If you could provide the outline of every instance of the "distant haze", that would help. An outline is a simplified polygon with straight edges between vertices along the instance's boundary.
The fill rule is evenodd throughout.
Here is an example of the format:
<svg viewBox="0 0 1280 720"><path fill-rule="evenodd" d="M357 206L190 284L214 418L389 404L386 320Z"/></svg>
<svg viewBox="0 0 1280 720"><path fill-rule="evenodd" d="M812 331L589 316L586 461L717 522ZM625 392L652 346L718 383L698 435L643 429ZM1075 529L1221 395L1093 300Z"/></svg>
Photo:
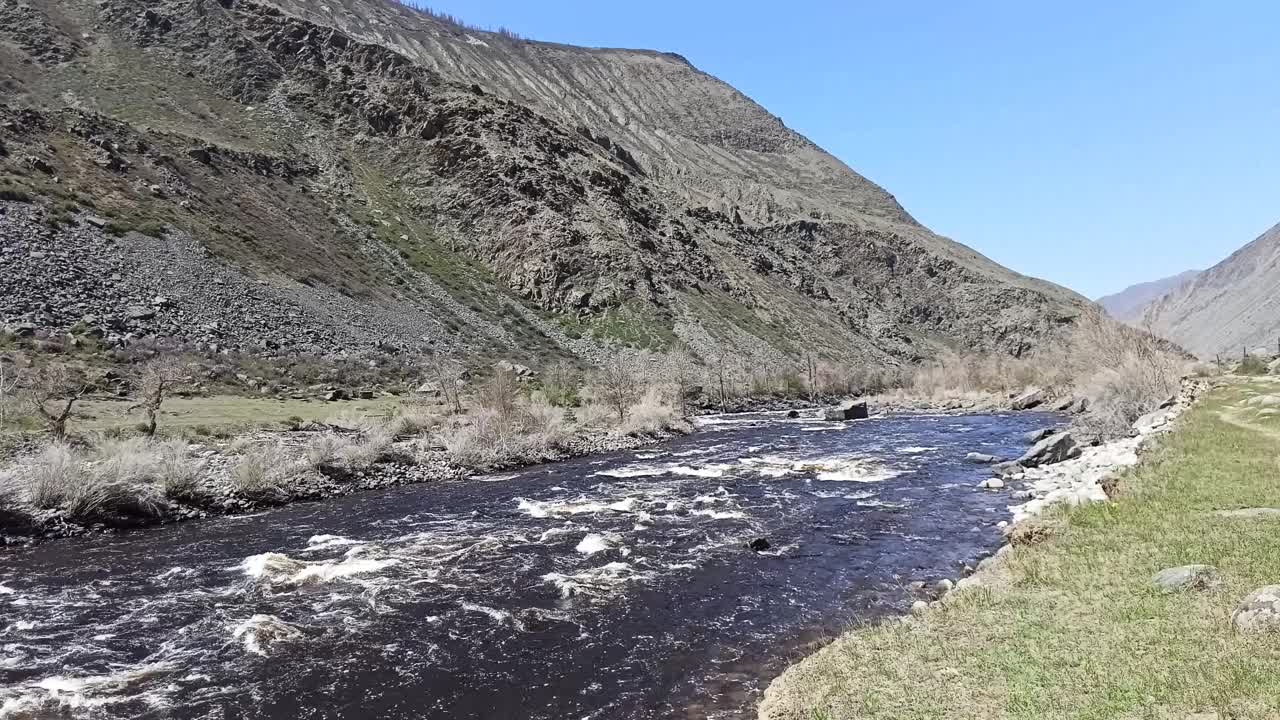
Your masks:
<svg viewBox="0 0 1280 720"><path fill-rule="evenodd" d="M1171 291L1181 287L1192 281L1201 273L1197 270L1189 270L1174 276L1133 285L1117 293L1098 298L1097 302L1113 317L1124 322L1134 324L1141 322L1145 308Z"/></svg>

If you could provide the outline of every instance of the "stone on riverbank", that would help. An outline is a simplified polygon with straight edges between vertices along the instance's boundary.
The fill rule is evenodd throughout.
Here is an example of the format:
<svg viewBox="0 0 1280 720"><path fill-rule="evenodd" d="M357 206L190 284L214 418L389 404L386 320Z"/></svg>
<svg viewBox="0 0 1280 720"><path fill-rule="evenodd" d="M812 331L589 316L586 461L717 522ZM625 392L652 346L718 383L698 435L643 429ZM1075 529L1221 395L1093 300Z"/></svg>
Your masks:
<svg viewBox="0 0 1280 720"><path fill-rule="evenodd" d="M1079 457L1083 452L1069 432L1059 432L1040 441L1026 452L1017 462L1024 467L1032 468L1061 462Z"/></svg>
<svg viewBox="0 0 1280 720"><path fill-rule="evenodd" d="M979 488L988 489L1003 489L1005 485L1004 481L999 478L992 478L981 482L978 486Z"/></svg>
<svg viewBox="0 0 1280 720"><path fill-rule="evenodd" d="M1033 445L1048 437L1054 433L1053 428L1045 428L1026 433L1023 437L1026 443Z"/></svg>
<svg viewBox="0 0 1280 720"><path fill-rule="evenodd" d="M965 456L966 461L979 464L992 464L1000 462L1002 459L994 455L975 452L970 452Z"/></svg>
<svg viewBox="0 0 1280 720"><path fill-rule="evenodd" d="M1189 590L1208 590L1221 584L1217 569L1209 565L1194 564L1164 569L1155 575L1151 582L1164 593L1171 593Z"/></svg>

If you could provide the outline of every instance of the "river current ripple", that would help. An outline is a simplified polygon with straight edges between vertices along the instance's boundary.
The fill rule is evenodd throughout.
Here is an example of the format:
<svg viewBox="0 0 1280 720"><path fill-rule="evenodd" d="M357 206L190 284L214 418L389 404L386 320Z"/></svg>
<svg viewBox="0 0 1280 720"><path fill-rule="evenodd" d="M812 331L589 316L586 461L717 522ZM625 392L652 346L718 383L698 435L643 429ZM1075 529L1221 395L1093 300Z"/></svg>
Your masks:
<svg viewBox="0 0 1280 720"><path fill-rule="evenodd" d="M975 488L990 471L963 461L970 450L1013 457L1025 431L1056 423L1053 415L1025 414L891 415L834 424L770 414L707 419L700 433L653 449L576 460L498 476L383 491L245 516L0 551L0 718L447 718L616 719L750 717L766 683L803 649L854 621L905 610L908 582L946 577L999 546L998 522L1007 518L1008 495ZM766 537L771 548L754 553L746 543Z"/></svg>

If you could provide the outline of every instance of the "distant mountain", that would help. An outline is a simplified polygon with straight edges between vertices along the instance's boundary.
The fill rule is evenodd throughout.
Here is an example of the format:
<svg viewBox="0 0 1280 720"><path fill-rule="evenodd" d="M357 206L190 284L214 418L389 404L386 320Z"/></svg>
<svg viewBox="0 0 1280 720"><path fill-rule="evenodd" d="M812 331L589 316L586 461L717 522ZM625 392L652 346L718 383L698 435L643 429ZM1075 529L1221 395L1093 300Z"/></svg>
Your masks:
<svg viewBox="0 0 1280 720"><path fill-rule="evenodd" d="M1242 348L1275 348L1280 335L1280 226L1277 225L1215 266L1197 276L1193 281L1165 295L1150 306L1156 330L1202 357L1209 358L1218 353L1228 354L1239 353Z"/></svg>
<svg viewBox="0 0 1280 720"><path fill-rule="evenodd" d="M1174 276L1134 285L1117 293L1100 298L1096 301L1113 317L1123 322L1134 324L1140 323L1146 307L1166 294L1192 281L1201 273L1197 270L1189 270Z"/></svg>

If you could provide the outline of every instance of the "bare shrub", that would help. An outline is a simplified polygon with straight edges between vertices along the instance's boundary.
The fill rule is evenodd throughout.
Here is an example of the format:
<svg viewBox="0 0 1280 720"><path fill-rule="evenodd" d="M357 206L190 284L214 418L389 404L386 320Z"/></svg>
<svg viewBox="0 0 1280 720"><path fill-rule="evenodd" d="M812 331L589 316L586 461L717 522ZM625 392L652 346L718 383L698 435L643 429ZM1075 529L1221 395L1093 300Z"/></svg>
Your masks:
<svg viewBox="0 0 1280 720"><path fill-rule="evenodd" d="M620 426L620 430L627 434L651 434L670 429L681 421L681 416L656 387L650 387L638 401L628 409L627 417Z"/></svg>
<svg viewBox="0 0 1280 720"><path fill-rule="evenodd" d="M439 414L431 409L421 405L415 404L401 408L391 416L383 427L383 430L394 438L420 435L434 429L440 425L442 420Z"/></svg>
<svg viewBox="0 0 1280 720"><path fill-rule="evenodd" d="M333 432L324 432L312 440L304 450L304 457L307 467L313 470L336 463L344 449L350 445L350 441L346 437Z"/></svg>
<svg viewBox="0 0 1280 720"><path fill-rule="evenodd" d="M681 416L689 415L688 398L697 391L700 374L698 366L694 357L687 347L679 346L665 356L662 370L666 380L669 384L673 401L678 405Z"/></svg>
<svg viewBox="0 0 1280 720"><path fill-rule="evenodd" d="M462 412L461 393L461 382L465 372L465 368L460 362L439 354L432 354L424 360L425 369L436 385L437 389L445 403L456 414Z"/></svg>
<svg viewBox="0 0 1280 720"><path fill-rule="evenodd" d="M290 474L287 461L281 448L273 443L246 450L241 459L232 469L231 479L234 489L242 493L253 496L276 495L282 493L284 484L288 481Z"/></svg>
<svg viewBox="0 0 1280 720"><path fill-rule="evenodd" d="M616 420L616 412L605 406L595 402L588 402L575 409L574 413L577 423L584 427L601 427L608 426Z"/></svg>
<svg viewBox="0 0 1280 720"><path fill-rule="evenodd" d="M505 421L509 421L514 417L519 397L519 384L515 373L504 368L498 367L483 385L480 390L477 400L481 408L492 412Z"/></svg>
<svg viewBox="0 0 1280 720"><path fill-rule="evenodd" d="M362 469L370 467L380 461L394 441L394 437L387 427L378 427L364 434L358 442L349 443L338 451L338 458L343 465L351 469Z"/></svg>
<svg viewBox="0 0 1280 720"><path fill-rule="evenodd" d="M1257 376L1268 374L1269 370L1267 362L1262 358L1253 355L1245 356L1237 366L1235 372L1240 375Z"/></svg>
<svg viewBox="0 0 1280 720"><path fill-rule="evenodd" d="M204 465L190 457L189 446L185 440L175 439L158 445L158 453L157 474L160 490L165 497L178 500L189 500L200 496L199 478L204 469Z"/></svg>
<svg viewBox="0 0 1280 720"><path fill-rule="evenodd" d="M549 367L543 374L542 383L543 391L548 402L554 405L569 407L579 404L579 393L581 385L579 373L572 365L564 361L559 361Z"/></svg>
<svg viewBox="0 0 1280 720"><path fill-rule="evenodd" d="M25 500L36 509L53 509L61 506L77 487L87 482L84 460L80 453L73 448L63 443L52 443L44 448L34 459L24 473L26 489Z"/></svg>
<svg viewBox="0 0 1280 720"><path fill-rule="evenodd" d="M0 432L9 424L13 395L18 386L18 378L11 358L4 354L0 354Z"/></svg>
<svg viewBox="0 0 1280 720"><path fill-rule="evenodd" d="M440 438L452 461L464 467L481 469L522 464L550 459L569 437L563 410L551 405L543 396L536 396L528 401L521 403L508 417L491 408L482 408L471 415L468 421L460 421L440 434Z"/></svg>

